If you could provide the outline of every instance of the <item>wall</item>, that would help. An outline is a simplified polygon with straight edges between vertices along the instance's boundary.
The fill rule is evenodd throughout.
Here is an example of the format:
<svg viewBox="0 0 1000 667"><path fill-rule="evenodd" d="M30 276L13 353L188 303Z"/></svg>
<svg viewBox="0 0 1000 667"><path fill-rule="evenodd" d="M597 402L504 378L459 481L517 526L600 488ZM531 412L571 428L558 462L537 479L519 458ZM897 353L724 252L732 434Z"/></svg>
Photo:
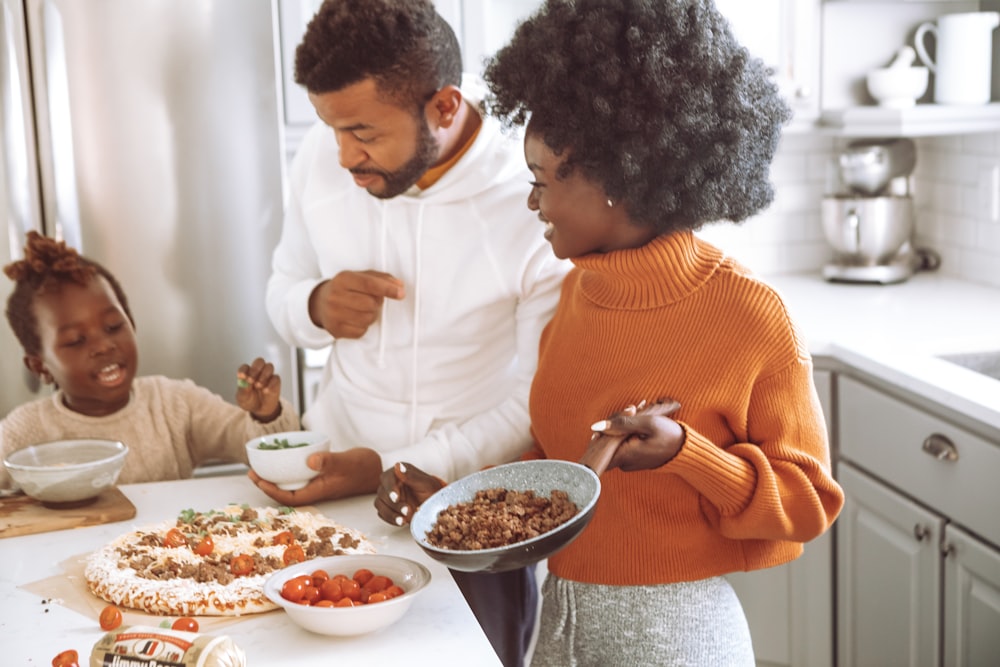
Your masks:
<svg viewBox="0 0 1000 667"><path fill-rule="evenodd" d="M917 212L916 245L936 250L942 257L941 274L1000 288L1000 133L917 139L917 167L912 181ZM819 210L824 193L837 189L834 157L847 140L814 134L785 134L771 172L777 195L770 209L738 226L725 223L704 228L698 235L716 244L760 274L819 272L822 267L833 255L822 234Z"/></svg>
<svg viewBox="0 0 1000 667"><path fill-rule="evenodd" d="M974 282L1000 287L1000 133L987 133L963 136L924 138L918 142L918 164L916 172L916 201L920 215L918 219L918 240L939 251L942 257L942 272Z"/></svg>

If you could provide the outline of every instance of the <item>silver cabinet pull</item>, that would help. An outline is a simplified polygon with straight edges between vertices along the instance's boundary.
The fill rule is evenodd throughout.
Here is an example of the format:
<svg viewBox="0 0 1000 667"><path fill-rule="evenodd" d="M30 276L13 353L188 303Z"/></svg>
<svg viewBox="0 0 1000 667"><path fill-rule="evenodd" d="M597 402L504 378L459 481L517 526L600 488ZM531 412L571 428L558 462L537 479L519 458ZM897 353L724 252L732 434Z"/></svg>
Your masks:
<svg viewBox="0 0 1000 667"><path fill-rule="evenodd" d="M957 449L950 439L943 435L935 433L930 435L922 442L922 450L937 459L943 461L957 461L959 457Z"/></svg>
<svg viewBox="0 0 1000 667"><path fill-rule="evenodd" d="M918 523L914 525L913 533L915 537L918 542L921 542L931 537L931 529Z"/></svg>

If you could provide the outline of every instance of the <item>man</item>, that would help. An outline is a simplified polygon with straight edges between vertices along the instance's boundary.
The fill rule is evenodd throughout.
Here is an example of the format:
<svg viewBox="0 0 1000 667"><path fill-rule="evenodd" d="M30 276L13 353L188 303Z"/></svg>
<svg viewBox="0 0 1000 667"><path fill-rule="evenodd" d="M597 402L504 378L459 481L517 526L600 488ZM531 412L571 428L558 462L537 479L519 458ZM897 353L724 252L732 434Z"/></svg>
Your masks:
<svg viewBox="0 0 1000 667"><path fill-rule="evenodd" d="M403 460L448 482L487 466L516 459L531 444L527 400L536 361L539 334L553 312L566 266L554 258L543 237L543 227L523 205L529 179L518 138L503 136L495 120L485 119L461 87L461 56L455 34L427 0L326 0L309 25L296 53L295 80L306 88L320 121L306 136L290 172L291 187L282 237L275 251L267 295L268 312L278 332L293 346L332 349L316 401L304 414L305 427L330 434L333 451L310 462L320 474L304 489L288 493L250 474L255 483L278 502L294 505L375 492L382 471ZM505 665L519 665L534 624L536 593L530 570L501 575L453 574Z"/></svg>

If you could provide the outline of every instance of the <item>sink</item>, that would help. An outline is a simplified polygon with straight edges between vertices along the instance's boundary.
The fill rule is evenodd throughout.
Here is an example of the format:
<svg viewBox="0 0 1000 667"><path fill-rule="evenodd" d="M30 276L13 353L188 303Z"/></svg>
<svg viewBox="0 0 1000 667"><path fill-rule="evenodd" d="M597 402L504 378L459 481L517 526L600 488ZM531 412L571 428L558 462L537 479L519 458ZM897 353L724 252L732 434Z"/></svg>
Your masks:
<svg viewBox="0 0 1000 667"><path fill-rule="evenodd" d="M957 365L994 379L1000 380L1000 350L986 350L988 351L967 352L939 355L937 358Z"/></svg>

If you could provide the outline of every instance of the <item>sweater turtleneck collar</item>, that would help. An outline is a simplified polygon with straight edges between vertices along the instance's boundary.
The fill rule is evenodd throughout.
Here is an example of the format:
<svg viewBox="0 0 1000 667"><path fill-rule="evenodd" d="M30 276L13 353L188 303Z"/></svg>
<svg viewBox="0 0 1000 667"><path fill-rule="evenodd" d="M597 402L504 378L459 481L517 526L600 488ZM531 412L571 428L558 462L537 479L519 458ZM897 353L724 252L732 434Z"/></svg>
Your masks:
<svg viewBox="0 0 1000 667"><path fill-rule="evenodd" d="M644 246L575 258L571 260L582 272L580 284L583 294L597 305L614 308L643 309L661 306L677 302L696 290L709 280L723 261L724 255L719 249L698 239L690 230L657 237Z"/></svg>

